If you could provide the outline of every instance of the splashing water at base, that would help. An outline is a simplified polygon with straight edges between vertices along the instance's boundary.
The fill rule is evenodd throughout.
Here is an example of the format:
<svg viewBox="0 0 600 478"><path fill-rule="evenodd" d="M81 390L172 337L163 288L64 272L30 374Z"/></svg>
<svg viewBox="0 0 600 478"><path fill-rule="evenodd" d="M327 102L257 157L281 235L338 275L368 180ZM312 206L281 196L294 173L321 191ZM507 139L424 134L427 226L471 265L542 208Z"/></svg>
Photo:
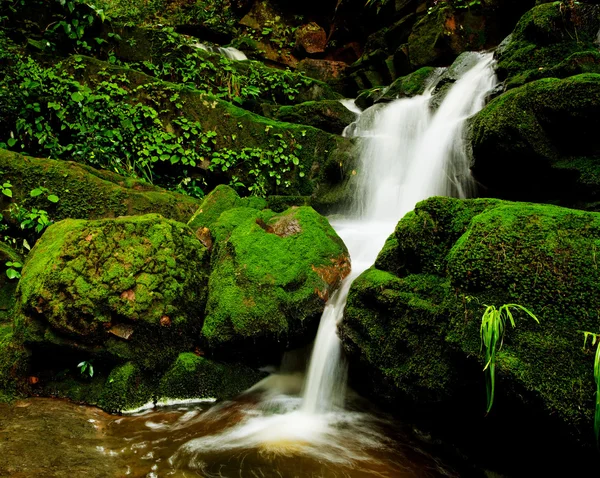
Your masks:
<svg viewBox="0 0 600 478"><path fill-rule="evenodd" d="M300 386L292 380L269 378L253 388L252 393L260 393L258 401L251 407L236 409L236 419L228 422L229 426L213 434L205 434L184 443L170 459L175 467L199 469L210 476L207 457L221 454L225 456L251 456L253 461L268 458L276 461L290 456L303 457L313 463L330 463L352 471L351 476L427 476L415 469L408 470L399 464L404 458L388 460L388 466L377 461L383 456L394 455L399 444L387 438L380 422L368 413L345 410L346 368L336 328L341 318L352 281L372 264L400 218L421 200L436 195L468 196L471 183L463 135L465 120L483 107L486 94L495 86L492 54L475 54L478 61L451 87L435 114L430 111L431 90L414 98L397 100L385 106L374 106L362 114L353 128L354 134L363 138L360 173L362 178L356 202L346 214L350 219L332 221L333 226L348 247L352 260L352 272L329 301L323 313L301 397L290 394L290 388L298 390ZM226 407L215 407L213 414L225 413ZM434 476L444 473L437 469Z"/></svg>

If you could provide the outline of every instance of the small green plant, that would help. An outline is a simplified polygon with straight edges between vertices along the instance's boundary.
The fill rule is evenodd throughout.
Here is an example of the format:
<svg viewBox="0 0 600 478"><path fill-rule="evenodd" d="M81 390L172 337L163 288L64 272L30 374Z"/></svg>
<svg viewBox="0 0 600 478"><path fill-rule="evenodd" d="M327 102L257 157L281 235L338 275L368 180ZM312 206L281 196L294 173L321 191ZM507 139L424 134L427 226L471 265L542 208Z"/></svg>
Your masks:
<svg viewBox="0 0 600 478"><path fill-rule="evenodd" d="M493 404L495 392L495 375L496 355L497 351L501 349L505 332L506 320L508 319L513 328L517 326L511 309L523 312L528 315L539 324L539 320L533 313L523 306L516 304L505 304L498 308L494 306L486 306L482 319L480 331L481 335L482 348L485 348L485 362L484 373L487 369L486 380L487 408L486 413L489 413Z"/></svg>
<svg viewBox="0 0 600 478"><path fill-rule="evenodd" d="M7 261L5 264L7 268L6 270L6 274L8 278L12 280L15 279L19 279L21 278L21 274L20 270L23 266L22 263L14 261Z"/></svg>
<svg viewBox="0 0 600 478"><path fill-rule="evenodd" d="M12 190L12 184L8 181L4 181L6 182L3 182L1 187L0 187L2 194L10 198L12 198L13 195Z"/></svg>
<svg viewBox="0 0 600 478"><path fill-rule="evenodd" d="M597 389L596 390L596 398L594 422L594 430L597 443L600 447L600 334L596 334L591 332L583 331L584 337L584 343L583 348L585 349L588 339L591 338L591 346L596 348L594 367L594 377Z"/></svg>
<svg viewBox="0 0 600 478"><path fill-rule="evenodd" d="M94 374L94 370L92 365L90 361L81 361L77 366L80 370L81 375L87 376L91 378Z"/></svg>

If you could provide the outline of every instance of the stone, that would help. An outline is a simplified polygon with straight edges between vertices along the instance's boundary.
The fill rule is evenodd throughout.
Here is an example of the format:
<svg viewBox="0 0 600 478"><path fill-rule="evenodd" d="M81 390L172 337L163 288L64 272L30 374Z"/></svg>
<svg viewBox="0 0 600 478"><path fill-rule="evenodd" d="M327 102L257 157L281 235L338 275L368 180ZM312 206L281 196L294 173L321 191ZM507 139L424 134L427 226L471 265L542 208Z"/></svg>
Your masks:
<svg viewBox="0 0 600 478"><path fill-rule="evenodd" d="M285 348L295 344L300 345L312 339L326 300L350 270L347 249L326 220L309 207L293 207L279 214L268 210L262 211L246 207L225 210L211 228L215 239L211 260L212 272L209 281L209 293L202 336L207 349L216 357L241 358L254 362L260 358L275 357Z"/></svg>
<svg viewBox="0 0 600 478"><path fill-rule="evenodd" d="M191 347L202 326L203 313L207 295L208 253L187 225L155 215L146 215L91 221L67 219L48 227L27 258L17 292L16 333L25 345L31 347L43 346L85 350L89 357L104 356L114 362L129 360L144 369L157 370L166 365L177 353ZM164 327L163 316L170 317L171 327Z"/></svg>
<svg viewBox="0 0 600 478"><path fill-rule="evenodd" d="M301 26L297 29L295 34L296 48L300 49L309 55L317 53L323 53L325 50L327 42L327 35L324 29L315 22L311 22Z"/></svg>

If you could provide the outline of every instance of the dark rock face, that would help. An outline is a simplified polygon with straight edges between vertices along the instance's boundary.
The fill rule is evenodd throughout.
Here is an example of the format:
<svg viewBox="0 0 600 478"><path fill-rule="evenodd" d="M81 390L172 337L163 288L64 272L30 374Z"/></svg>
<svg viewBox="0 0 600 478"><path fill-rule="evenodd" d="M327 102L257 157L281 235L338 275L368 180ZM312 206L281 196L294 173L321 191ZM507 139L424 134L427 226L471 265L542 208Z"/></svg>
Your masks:
<svg viewBox="0 0 600 478"><path fill-rule="evenodd" d="M596 210L600 195L600 147L595 137L600 127L598 112L600 106L600 74L582 74L562 80L551 78L536 81L509 91L494 100L471 121L471 137L473 152L473 174L485 187L483 194L515 200L530 200L544 202L557 202L564 205Z"/></svg>
<svg viewBox="0 0 600 478"><path fill-rule="evenodd" d="M600 306L598 290L600 282L593 252L600 237L600 215L551 206L488 200L461 200L445 198L432 198L419 204L399 222L395 232L388 240L375 265L359 277L352 286L340 334L355 371L355 384L378 399L395 404L409 403L412 410L458 435L463 431L470 447L478 448L472 434L484 431L488 436L505 434L524 442L535 437L560 451L559 441L569 441L580 454L593 453L594 394L592 350L582 350L583 330L597 330L600 324L594 311ZM519 303L539 316L540 325L520 313L515 315L516 329L507 325L503 346L496 359L496 401L490 417L485 419L483 360L480 331L481 317L486 304L499 306L506 303ZM519 426L523 436L514 437L514 426Z"/></svg>
<svg viewBox="0 0 600 478"><path fill-rule="evenodd" d="M325 101L306 102L298 105L287 107L281 107L275 114L275 118L281 121L286 121L301 124L306 124L334 134L341 134L346 127L356 119L356 115L350 111L338 101L324 100Z"/></svg>
<svg viewBox="0 0 600 478"><path fill-rule="evenodd" d="M327 36L324 29L314 22L298 27L296 31L296 47L302 49L305 53L310 54L321 53L325 51L327 40Z"/></svg>

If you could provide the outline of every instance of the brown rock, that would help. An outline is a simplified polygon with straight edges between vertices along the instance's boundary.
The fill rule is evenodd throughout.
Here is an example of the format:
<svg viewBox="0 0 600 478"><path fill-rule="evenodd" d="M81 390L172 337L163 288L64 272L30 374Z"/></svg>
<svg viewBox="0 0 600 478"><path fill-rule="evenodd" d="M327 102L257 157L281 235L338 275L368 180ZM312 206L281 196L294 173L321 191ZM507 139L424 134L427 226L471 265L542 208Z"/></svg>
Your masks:
<svg viewBox="0 0 600 478"><path fill-rule="evenodd" d="M323 81L328 81L340 78L344 73L348 67L347 63L336 61L309 59L307 58L298 63L297 69L304 72L308 76Z"/></svg>
<svg viewBox="0 0 600 478"><path fill-rule="evenodd" d="M302 49L308 54L320 53L324 52L327 42L327 36L324 29L314 22L302 26L296 30L296 46L301 49Z"/></svg>

